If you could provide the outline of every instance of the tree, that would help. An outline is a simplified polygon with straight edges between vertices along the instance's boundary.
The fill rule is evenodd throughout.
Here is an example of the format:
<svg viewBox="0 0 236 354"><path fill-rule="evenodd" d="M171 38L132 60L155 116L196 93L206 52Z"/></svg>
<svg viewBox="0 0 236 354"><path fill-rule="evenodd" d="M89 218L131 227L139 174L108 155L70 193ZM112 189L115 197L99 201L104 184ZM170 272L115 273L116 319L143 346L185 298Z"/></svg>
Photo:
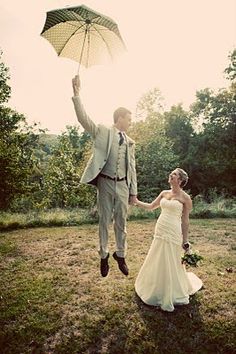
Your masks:
<svg viewBox="0 0 236 354"><path fill-rule="evenodd" d="M164 119L159 102L160 98L160 93L158 89L154 89L143 96L137 106L137 110L139 117L142 116L142 120L133 124L130 133L136 142L136 163L139 195L142 199L150 201L156 197L162 189L167 188L167 183L168 175L172 169L176 167L177 163L177 157L173 151L172 146L173 145L169 138L166 137L164 129Z"/></svg>
<svg viewBox="0 0 236 354"><path fill-rule="evenodd" d="M0 49L0 104L2 104L8 102L9 98L10 98L11 90L10 86L7 84L7 80L10 78L9 74L9 70L2 61L2 52Z"/></svg>
<svg viewBox="0 0 236 354"><path fill-rule="evenodd" d="M162 189L168 188L168 176L171 171L178 165L177 162L178 158L173 152L171 146L171 142L164 137L159 135L152 139L145 141L142 145L141 143L137 144L136 153L136 163L137 169L138 187L139 195L142 199L150 201L154 199L158 195Z"/></svg>
<svg viewBox="0 0 236 354"><path fill-rule="evenodd" d="M10 96L11 91L7 81L9 79L8 68L2 63L0 63L0 143L0 209L7 209L15 197L26 193L29 189L29 182L32 172L34 163L34 159L33 155L36 141L37 141L37 134L35 134L33 127L28 126L24 116L9 108L2 105L7 102Z"/></svg>
<svg viewBox="0 0 236 354"><path fill-rule="evenodd" d="M156 116L158 113L162 113L163 109L163 98L159 89L157 88L153 88L155 89L150 90L142 96L137 104L136 111L136 118L139 122L141 120L151 119L151 118ZM159 118L161 117L159 114Z"/></svg>
<svg viewBox="0 0 236 354"><path fill-rule="evenodd" d="M91 143L91 138L89 134L85 131L81 133L79 133L80 126L66 126L66 135L67 135L72 147L74 151L76 161L77 161L78 164L82 158L84 151L86 148L87 144Z"/></svg>
<svg viewBox="0 0 236 354"><path fill-rule="evenodd" d="M202 120L202 130L194 137L188 159L192 162L192 176L195 180L195 185L191 187L194 189L194 193L203 193L207 194L209 189L213 188L220 192L224 192L230 194L235 194L236 192L234 180L236 175L236 161L234 145L236 140L236 86L232 85L227 89L222 89L215 93L209 89L202 90L197 93L197 101L192 105L191 110L194 120Z"/></svg>
<svg viewBox="0 0 236 354"><path fill-rule="evenodd" d="M34 152L38 138L38 135L34 132L33 127L28 126L24 116L10 109L0 105L0 209L7 209L10 205L13 199L24 194L30 193L30 181L34 168L35 163Z"/></svg>
<svg viewBox="0 0 236 354"><path fill-rule="evenodd" d="M173 150L179 158L179 162L182 168L187 169L186 161L188 154L190 145L194 132L188 112L184 111L181 105L171 107L170 111L164 113L164 128L166 137L172 141L173 145Z"/></svg>
<svg viewBox="0 0 236 354"><path fill-rule="evenodd" d="M230 61L229 66L225 69L224 73L225 72L227 79L228 79L233 82L235 80L236 76L236 49L234 49L229 55L228 57Z"/></svg>
<svg viewBox="0 0 236 354"><path fill-rule="evenodd" d="M95 202L95 190L93 190L88 186L80 184L80 180L85 163L87 159L88 151L90 151L91 145L89 140L84 144L84 134L81 138L78 134L78 128L74 127L67 127L67 131L60 136L58 144L54 150L49 160L47 169L43 177L44 191L44 197L42 205L51 208L58 207L62 208L69 207L85 207L92 206Z"/></svg>

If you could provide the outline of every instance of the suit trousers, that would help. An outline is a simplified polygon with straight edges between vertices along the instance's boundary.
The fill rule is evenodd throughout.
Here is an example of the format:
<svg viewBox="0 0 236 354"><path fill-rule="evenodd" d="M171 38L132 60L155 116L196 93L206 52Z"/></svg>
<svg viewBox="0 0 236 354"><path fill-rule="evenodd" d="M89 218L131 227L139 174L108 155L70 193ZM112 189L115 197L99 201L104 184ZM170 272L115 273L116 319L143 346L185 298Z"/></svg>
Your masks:
<svg viewBox="0 0 236 354"><path fill-rule="evenodd" d="M129 191L126 180L120 181L115 181L108 179L106 179L100 176L98 179L97 185L98 191L97 196L99 219L99 247L98 252L101 258L106 258L109 252L108 243L108 231L109 225L113 219L114 228L116 244L116 254L120 257L125 257L126 253L127 246L126 239L127 234L126 229L126 222L128 209Z"/></svg>

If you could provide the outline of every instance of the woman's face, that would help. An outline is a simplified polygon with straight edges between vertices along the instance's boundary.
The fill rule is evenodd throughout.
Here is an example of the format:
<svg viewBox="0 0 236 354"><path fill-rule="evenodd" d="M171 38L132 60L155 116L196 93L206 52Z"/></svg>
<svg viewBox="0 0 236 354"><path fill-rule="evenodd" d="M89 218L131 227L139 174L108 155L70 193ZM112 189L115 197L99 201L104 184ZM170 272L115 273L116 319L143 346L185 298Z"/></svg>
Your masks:
<svg viewBox="0 0 236 354"><path fill-rule="evenodd" d="M176 169L169 174L169 178L168 180L169 184L174 185L180 185L181 182L179 173L177 169Z"/></svg>

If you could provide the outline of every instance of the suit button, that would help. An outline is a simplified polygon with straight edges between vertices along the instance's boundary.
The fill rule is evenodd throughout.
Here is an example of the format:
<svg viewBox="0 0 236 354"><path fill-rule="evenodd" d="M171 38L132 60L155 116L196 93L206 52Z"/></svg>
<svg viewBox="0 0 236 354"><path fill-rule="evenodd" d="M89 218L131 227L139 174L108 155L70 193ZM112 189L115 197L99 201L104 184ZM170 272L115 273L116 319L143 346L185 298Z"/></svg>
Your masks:
<svg viewBox="0 0 236 354"><path fill-rule="evenodd" d="M99 167L99 171L100 170L103 168Z"/></svg>
<svg viewBox="0 0 236 354"><path fill-rule="evenodd" d="M105 162L108 160L104 159L104 163Z"/></svg>

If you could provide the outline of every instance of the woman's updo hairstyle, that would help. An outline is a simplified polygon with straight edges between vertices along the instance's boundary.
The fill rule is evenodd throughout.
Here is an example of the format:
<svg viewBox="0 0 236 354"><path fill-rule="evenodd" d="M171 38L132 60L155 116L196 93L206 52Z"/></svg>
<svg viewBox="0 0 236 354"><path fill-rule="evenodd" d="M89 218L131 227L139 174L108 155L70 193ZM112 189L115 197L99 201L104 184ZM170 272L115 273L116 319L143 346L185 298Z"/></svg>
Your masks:
<svg viewBox="0 0 236 354"><path fill-rule="evenodd" d="M180 187L184 187L188 182L189 177L188 176L188 175L183 169L179 168L177 168L177 170L179 174L180 180L181 180Z"/></svg>

